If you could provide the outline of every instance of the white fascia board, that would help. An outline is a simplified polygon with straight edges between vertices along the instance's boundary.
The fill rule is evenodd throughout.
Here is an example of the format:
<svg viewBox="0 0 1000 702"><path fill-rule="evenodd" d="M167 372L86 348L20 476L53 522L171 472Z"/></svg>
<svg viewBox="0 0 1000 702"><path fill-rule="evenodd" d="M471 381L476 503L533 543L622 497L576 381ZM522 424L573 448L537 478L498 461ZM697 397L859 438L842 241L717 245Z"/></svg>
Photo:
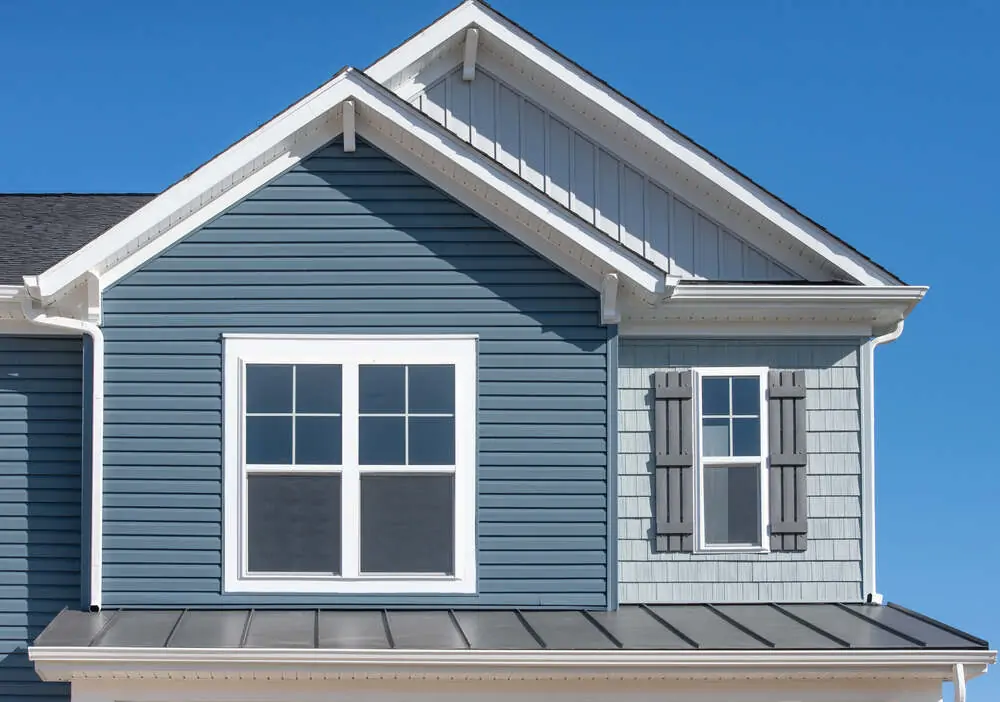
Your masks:
<svg viewBox="0 0 1000 702"><path fill-rule="evenodd" d="M623 307L622 322L618 332L625 336L665 337L670 336L840 336L868 337L894 327L907 316L926 293L927 288L911 286L820 286L798 285L710 285L679 285L670 297L652 305L631 294Z"/></svg>
<svg viewBox="0 0 1000 702"><path fill-rule="evenodd" d="M131 678L195 677L223 673L237 677L259 677L281 673L332 677L353 671L372 675L387 674L401 678L449 675L480 676L510 675L513 679L553 676L573 677L591 675L670 678L781 677L799 678L898 675L949 679L955 665L963 665L970 679L995 662L997 652L984 650L919 650L681 651L602 650L550 651L451 650L271 649L221 648L196 649L97 647L30 647L27 653L44 680L69 680L80 676L91 678L127 676Z"/></svg>
<svg viewBox="0 0 1000 702"><path fill-rule="evenodd" d="M517 218L523 226L530 219L536 230L547 228L572 241L577 248L649 293L663 293L666 285L666 273L570 214L551 207L545 197L434 123L394 95L353 70L341 74L296 105L283 114L196 171L100 237L31 281L41 297L48 300L79 280L88 271L98 269L104 289L293 166L341 132L340 103L350 99L356 100L357 128L362 135L368 131L361 116L369 109L419 142L436 163L446 163L445 172L463 172L476 181L470 189L493 204L511 204L522 216ZM422 176L443 170L424 159L410 160L407 164ZM483 202L464 193L458 197L475 210Z"/></svg>
<svg viewBox="0 0 1000 702"><path fill-rule="evenodd" d="M489 35L491 40L522 56L559 81L654 143L693 171L727 192L735 199L777 226L804 247L822 257L863 285L900 285L900 281L792 208L714 156L675 131L542 43L490 9L469 0L443 17L368 68L365 72L379 83L391 83L395 76L459 32L473 25Z"/></svg>
<svg viewBox="0 0 1000 702"><path fill-rule="evenodd" d="M373 120L359 120L358 128L379 147L398 160L528 245L560 265L566 264L566 254L558 251L558 244L547 237L546 232L556 232L558 237L569 241L584 254L584 258L596 259L607 272L616 272L646 293L661 294L666 292L671 281L666 272L623 246L568 211L553 206L548 197L405 103L401 99L376 85L366 82L358 86L359 117L365 117L365 110L371 109L380 118L420 145L420 155L400 139L386 139L384 135L368 129L377 126ZM587 278L583 281L599 289L599 277L597 284Z"/></svg>
<svg viewBox="0 0 1000 702"><path fill-rule="evenodd" d="M135 251L146 234L163 228L176 221L178 213L188 209L196 210L209 199L205 196L216 188L225 187L229 179L281 144L286 139L326 113L344 99L345 83L352 72L345 70L292 106L163 192L146 205L100 236L39 275L35 282L42 299L50 298L70 285L87 270L97 270L104 277L106 262L126 251Z"/></svg>

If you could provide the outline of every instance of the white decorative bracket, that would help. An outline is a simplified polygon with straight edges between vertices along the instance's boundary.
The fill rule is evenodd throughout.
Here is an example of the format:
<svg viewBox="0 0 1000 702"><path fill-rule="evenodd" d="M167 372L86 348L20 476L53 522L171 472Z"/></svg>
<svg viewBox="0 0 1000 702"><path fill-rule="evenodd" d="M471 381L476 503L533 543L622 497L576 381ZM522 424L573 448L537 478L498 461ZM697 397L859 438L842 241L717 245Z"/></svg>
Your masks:
<svg viewBox="0 0 1000 702"><path fill-rule="evenodd" d="M355 111L355 106L353 100L346 100L343 104L343 141L344 151L348 153L354 152L356 148Z"/></svg>
<svg viewBox="0 0 1000 702"><path fill-rule="evenodd" d="M95 272L91 271L85 275L86 295L86 304L85 317L86 321L96 324L101 324L101 286L99 277Z"/></svg>
<svg viewBox="0 0 1000 702"><path fill-rule="evenodd" d="M467 28L465 39L462 77L464 81L472 81L475 77L479 30L475 28Z"/></svg>
<svg viewBox="0 0 1000 702"><path fill-rule="evenodd" d="M619 282L619 277L617 273L608 273L602 278L601 293L601 323L606 325L617 324L621 321L621 315L618 304Z"/></svg>

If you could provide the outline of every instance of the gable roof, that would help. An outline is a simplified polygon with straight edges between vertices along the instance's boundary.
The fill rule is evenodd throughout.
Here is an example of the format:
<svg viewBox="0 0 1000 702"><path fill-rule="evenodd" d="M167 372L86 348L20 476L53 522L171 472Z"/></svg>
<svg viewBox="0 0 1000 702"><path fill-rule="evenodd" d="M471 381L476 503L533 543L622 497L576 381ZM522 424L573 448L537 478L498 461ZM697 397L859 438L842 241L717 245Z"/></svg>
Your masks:
<svg viewBox="0 0 1000 702"><path fill-rule="evenodd" d="M86 272L96 273L103 289L296 164L345 131L345 106L349 105L351 128L399 162L596 289L605 275L615 273L647 293L660 294L673 284L664 271L571 214L551 207L544 195L460 140L365 74L348 67L332 79L170 187L109 230L37 276L25 278L35 297L50 301L77 284Z"/></svg>
<svg viewBox="0 0 1000 702"><path fill-rule="evenodd" d="M576 111L583 111L583 103L595 113L593 121L623 125L631 131L628 137L642 140L670 159L686 176L694 175L713 190L712 197L724 197L756 218L778 229L787 240L829 264L853 282L868 285L905 285L901 279L712 153L535 36L481 0L467 0L413 36L365 69L373 78L408 97L405 93L408 82L419 79L423 69L437 62L463 38L467 29L476 28L479 46L488 45L510 57L521 68L526 67L544 74L546 81L572 97L559 96Z"/></svg>
<svg viewBox="0 0 1000 702"><path fill-rule="evenodd" d="M41 193L37 194L0 194L0 258L0 284L21 284L25 275L39 274L94 239L153 199L154 194Z"/></svg>

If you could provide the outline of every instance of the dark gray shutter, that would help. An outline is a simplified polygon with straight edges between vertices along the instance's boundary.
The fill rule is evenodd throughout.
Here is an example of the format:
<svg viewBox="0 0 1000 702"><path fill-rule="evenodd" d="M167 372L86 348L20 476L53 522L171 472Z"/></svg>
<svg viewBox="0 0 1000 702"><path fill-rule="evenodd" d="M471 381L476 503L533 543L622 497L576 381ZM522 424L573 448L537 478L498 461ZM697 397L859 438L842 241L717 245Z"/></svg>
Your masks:
<svg viewBox="0 0 1000 702"><path fill-rule="evenodd" d="M772 551L804 551L807 547L807 495L806 398L805 371L773 371L769 372L769 395L770 547Z"/></svg>
<svg viewBox="0 0 1000 702"><path fill-rule="evenodd" d="M656 542L656 550L676 552L693 550L693 485L694 459L693 452L692 371L660 371L654 376L655 494L654 498Z"/></svg>

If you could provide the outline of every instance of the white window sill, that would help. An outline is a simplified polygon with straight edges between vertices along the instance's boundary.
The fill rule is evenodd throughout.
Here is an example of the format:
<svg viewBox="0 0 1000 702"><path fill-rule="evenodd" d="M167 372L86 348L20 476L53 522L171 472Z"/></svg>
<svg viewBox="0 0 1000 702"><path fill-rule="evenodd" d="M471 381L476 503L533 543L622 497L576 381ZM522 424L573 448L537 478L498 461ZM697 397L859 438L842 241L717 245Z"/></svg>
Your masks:
<svg viewBox="0 0 1000 702"><path fill-rule="evenodd" d="M711 546L702 546L693 551L693 555L708 555L731 554L767 554L771 553L770 549L766 547L752 546L719 546L715 547Z"/></svg>
<svg viewBox="0 0 1000 702"><path fill-rule="evenodd" d="M408 576L392 577L345 578L339 577L292 577L283 578L249 577L227 578L224 593L322 594L476 594L476 577L430 576L417 578Z"/></svg>

